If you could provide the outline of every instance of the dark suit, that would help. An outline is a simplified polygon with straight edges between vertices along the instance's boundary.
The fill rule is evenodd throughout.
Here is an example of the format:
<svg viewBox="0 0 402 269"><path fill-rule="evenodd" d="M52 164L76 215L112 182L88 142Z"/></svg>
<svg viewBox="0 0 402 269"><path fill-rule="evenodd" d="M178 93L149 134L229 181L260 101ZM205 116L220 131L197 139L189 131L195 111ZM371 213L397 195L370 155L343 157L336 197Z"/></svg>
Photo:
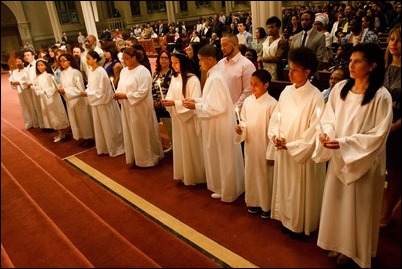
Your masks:
<svg viewBox="0 0 402 269"><path fill-rule="evenodd" d="M61 41L65 43L63 44L69 44L69 41L66 36L63 35L61 39L63 39Z"/></svg>
<svg viewBox="0 0 402 269"><path fill-rule="evenodd" d="M319 64L321 64L324 58L324 56L326 52L325 35L322 33L313 28L311 32L308 36L305 46L313 50L313 51L316 55L319 62ZM293 40L291 44L291 48L296 48L302 46L302 39L304 31L301 31L293 36Z"/></svg>

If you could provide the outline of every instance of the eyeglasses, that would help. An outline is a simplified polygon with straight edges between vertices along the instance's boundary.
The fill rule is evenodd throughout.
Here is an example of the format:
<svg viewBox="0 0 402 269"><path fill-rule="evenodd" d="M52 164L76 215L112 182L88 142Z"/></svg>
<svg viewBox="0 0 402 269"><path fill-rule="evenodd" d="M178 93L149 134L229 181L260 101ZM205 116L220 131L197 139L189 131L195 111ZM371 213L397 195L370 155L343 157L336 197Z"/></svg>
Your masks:
<svg viewBox="0 0 402 269"><path fill-rule="evenodd" d="M59 58L59 62L62 63L70 61L66 59L64 59L60 60Z"/></svg>
<svg viewBox="0 0 402 269"><path fill-rule="evenodd" d="M162 57L159 58L161 59L168 59L170 58L166 56L162 56Z"/></svg>

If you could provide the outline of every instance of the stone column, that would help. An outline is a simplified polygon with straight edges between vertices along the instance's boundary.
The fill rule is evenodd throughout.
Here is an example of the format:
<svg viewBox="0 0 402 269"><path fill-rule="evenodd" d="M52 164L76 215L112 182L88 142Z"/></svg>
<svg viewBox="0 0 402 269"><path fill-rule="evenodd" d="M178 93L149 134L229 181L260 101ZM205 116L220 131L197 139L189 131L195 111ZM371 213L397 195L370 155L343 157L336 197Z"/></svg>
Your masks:
<svg viewBox="0 0 402 269"><path fill-rule="evenodd" d="M98 33L96 27L94 13L92 8L94 7L90 1L80 1L82 9L85 22L86 29L87 35L94 35L97 39L99 42ZM96 5L95 3L95 7L96 9Z"/></svg>
<svg viewBox="0 0 402 269"><path fill-rule="evenodd" d="M61 41L62 33L62 31L60 23L58 16L58 13L56 9L54 1L46 1L46 6L48 11L53 32L55 38L55 42L60 41Z"/></svg>
<svg viewBox="0 0 402 269"><path fill-rule="evenodd" d="M29 26L29 22L18 22L18 27L19 31L22 41L22 46L24 45L25 41L27 41L31 44L33 45L33 41L31 36L30 33Z"/></svg>
<svg viewBox="0 0 402 269"><path fill-rule="evenodd" d="M226 12L225 16L226 16L231 12L233 12L233 1L225 1L225 6ZM253 2L252 0L251 2Z"/></svg>
<svg viewBox="0 0 402 269"><path fill-rule="evenodd" d="M265 29L265 25L266 21L269 17L276 16L282 21L282 2L272 1L265 2L259 1L251 1L251 9L252 19L253 29L256 29L258 27L264 27ZM254 33L252 33L253 35L254 37Z"/></svg>
<svg viewBox="0 0 402 269"><path fill-rule="evenodd" d="M167 17L168 21L168 25L172 22L176 22L174 8L174 4L173 2L175 1L165 1L166 5Z"/></svg>

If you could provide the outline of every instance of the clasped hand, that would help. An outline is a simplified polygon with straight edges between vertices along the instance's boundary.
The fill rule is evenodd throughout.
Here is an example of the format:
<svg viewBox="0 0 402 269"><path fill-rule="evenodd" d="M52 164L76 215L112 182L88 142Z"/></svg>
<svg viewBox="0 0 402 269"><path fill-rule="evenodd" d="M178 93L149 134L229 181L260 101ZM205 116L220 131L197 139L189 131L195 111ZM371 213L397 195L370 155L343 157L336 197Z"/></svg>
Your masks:
<svg viewBox="0 0 402 269"><path fill-rule="evenodd" d="M183 105L184 107L188 109L195 109L195 100L193 99L186 98L185 100L184 98Z"/></svg>
<svg viewBox="0 0 402 269"><path fill-rule="evenodd" d="M340 147L339 142L336 140L330 140L329 136L327 134L323 133L321 134L319 134L319 140L323 147L330 149L339 149Z"/></svg>
<svg viewBox="0 0 402 269"><path fill-rule="evenodd" d="M277 149L287 149L286 144L286 139L281 137L274 136L273 139L272 138L274 144Z"/></svg>

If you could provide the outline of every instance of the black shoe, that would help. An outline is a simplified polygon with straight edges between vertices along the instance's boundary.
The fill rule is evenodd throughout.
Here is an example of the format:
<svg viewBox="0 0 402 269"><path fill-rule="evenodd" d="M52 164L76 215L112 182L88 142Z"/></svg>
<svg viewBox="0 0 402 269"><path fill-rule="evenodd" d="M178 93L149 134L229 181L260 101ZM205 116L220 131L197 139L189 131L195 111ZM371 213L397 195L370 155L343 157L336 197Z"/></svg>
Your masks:
<svg viewBox="0 0 402 269"><path fill-rule="evenodd" d="M304 241L308 238L307 237L303 232L299 233L294 232L290 231L290 238L294 240Z"/></svg>
<svg viewBox="0 0 402 269"><path fill-rule="evenodd" d="M56 131L52 128L42 128L41 131L47 133L52 133Z"/></svg>
<svg viewBox="0 0 402 269"><path fill-rule="evenodd" d="M287 228L283 225L281 225L281 232L284 234L289 234L293 232Z"/></svg>
<svg viewBox="0 0 402 269"><path fill-rule="evenodd" d="M269 219L270 217L271 211L262 211L261 216L261 218L265 219Z"/></svg>
<svg viewBox="0 0 402 269"><path fill-rule="evenodd" d="M83 148L88 147L93 147L95 143L93 139L85 139L81 145L79 146Z"/></svg>
<svg viewBox="0 0 402 269"><path fill-rule="evenodd" d="M251 214L256 214L260 213L261 208L259 207L248 207L248 212Z"/></svg>

